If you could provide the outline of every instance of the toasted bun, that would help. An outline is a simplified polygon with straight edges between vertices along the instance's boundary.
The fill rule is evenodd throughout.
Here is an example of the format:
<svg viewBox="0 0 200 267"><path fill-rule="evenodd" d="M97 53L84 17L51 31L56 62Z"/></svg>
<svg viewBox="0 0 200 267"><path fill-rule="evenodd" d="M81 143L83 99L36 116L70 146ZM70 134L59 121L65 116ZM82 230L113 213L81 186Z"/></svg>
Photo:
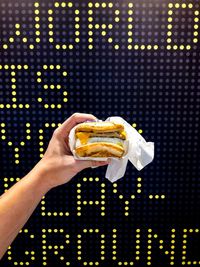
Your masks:
<svg viewBox="0 0 200 267"><path fill-rule="evenodd" d="M124 152L124 148L118 145L110 143L102 142L98 142L96 143L92 143L77 147L75 150L75 152L78 156L83 157L118 157L118 158L122 157L122 156Z"/></svg>
<svg viewBox="0 0 200 267"><path fill-rule="evenodd" d="M119 132L124 130L124 126L121 124L119 124L111 122L107 122L103 121L104 122L88 122L79 124L76 128L75 132L95 132L99 133L112 132Z"/></svg>

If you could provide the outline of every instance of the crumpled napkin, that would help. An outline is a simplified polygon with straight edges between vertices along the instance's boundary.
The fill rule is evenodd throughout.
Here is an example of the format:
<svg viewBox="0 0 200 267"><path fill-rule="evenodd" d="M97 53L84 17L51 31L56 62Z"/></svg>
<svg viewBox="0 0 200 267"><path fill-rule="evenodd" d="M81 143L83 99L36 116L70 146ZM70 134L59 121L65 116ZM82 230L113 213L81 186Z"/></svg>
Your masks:
<svg viewBox="0 0 200 267"><path fill-rule="evenodd" d="M123 124L125 130L127 134L127 141L125 145L125 150L126 150L125 154L121 159L115 158L110 158L111 162L107 168L105 177L113 183L124 176L127 166L128 160L132 163L137 170L141 170L142 169L153 160L154 156L154 142L146 142L144 138L127 122L121 117L113 116L115 117L108 117L105 121L109 121ZM72 128L69 134L69 143L70 149L75 159L84 160L106 160L109 158L102 158L82 157L78 157L75 153L74 149L75 145L75 131L76 127Z"/></svg>

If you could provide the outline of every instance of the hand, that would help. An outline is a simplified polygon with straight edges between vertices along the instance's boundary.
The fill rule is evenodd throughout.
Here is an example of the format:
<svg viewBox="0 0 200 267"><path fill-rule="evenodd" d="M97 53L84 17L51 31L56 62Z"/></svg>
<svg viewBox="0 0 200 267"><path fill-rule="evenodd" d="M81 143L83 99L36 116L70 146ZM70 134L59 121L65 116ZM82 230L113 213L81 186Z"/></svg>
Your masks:
<svg viewBox="0 0 200 267"><path fill-rule="evenodd" d="M77 124L83 122L87 120L97 120L93 115L89 114L75 113L70 117L59 127L55 130L52 137L50 141L47 149L43 157L37 165L33 168L40 171L43 181L49 190L54 187L65 183L71 180L72 177L82 170L89 167L100 166L106 165L110 162L106 161L94 161L88 160L90 161L85 160L83 161L74 159L69 147L68 142L68 136L71 129Z"/></svg>

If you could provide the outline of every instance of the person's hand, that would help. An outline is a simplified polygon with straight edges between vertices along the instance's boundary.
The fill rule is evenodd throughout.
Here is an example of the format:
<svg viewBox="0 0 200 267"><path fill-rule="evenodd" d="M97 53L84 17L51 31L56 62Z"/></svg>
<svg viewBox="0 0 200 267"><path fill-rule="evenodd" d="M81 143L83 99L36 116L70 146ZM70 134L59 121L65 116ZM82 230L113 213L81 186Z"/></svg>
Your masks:
<svg viewBox="0 0 200 267"><path fill-rule="evenodd" d="M50 141L47 149L43 157L40 161L35 167L34 169L42 174L43 181L49 189L67 182L74 176L79 172L84 169L89 167L102 166L108 164L109 162L105 161L77 160L73 157L68 144L68 137L70 130L77 124L89 120L95 121L96 119L92 114L75 113L70 117L60 126L55 130L52 137Z"/></svg>

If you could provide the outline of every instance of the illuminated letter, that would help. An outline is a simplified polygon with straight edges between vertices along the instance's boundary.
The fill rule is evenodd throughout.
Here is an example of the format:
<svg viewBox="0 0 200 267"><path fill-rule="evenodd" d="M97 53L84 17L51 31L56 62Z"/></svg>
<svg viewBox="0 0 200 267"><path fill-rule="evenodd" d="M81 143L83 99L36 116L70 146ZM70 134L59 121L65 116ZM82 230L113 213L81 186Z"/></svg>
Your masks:
<svg viewBox="0 0 200 267"><path fill-rule="evenodd" d="M101 183L101 200L86 200L82 198L84 198L84 194L82 193L81 186L82 186L79 182L77 185L77 216L81 216L82 214L81 212L83 204L84 205L95 205L100 207L101 211L101 216L105 216L105 184L103 183ZM92 177L88 178L84 177L83 180L85 182L89 181L90 182L95 182L93 181L99 182L99 178L97 176L94 180Z"/></svg>
<svg viewBox="0 0 200 267"><path fill-rule="evenodd" d="M69 234L65 234L64 231L64 229L42 229L42 252L43 256L42 257L43 265L48 265L47 258L47 251L49 250L53 252L51 253L55 255L60 258L58 259L62 262L67 266L71 265L69 261L66 261L66 255L67 251L65 250L66 246L65 244L67 244L67 246L70 242L69 238L70 238ZM64 242L61 246L61 244L56 244L55 241L56 240L58 239L58 235L61 235L65 237ZM47 234L48 236L48 245L47 242ZM52 241L51 243L49 239L53 240Z"/></svg>
<svg viewBox="0 0 200 267"><path fill-rule="evenodd" d="M56 28L54 32L53 18L54 20L53 15L54 11L53 9L49 9L48 12L49 18L48 16L49 25L48 23L49 32L48 30L49 37L49 41L50 43L54 43L55 35L55 33L60 40L62 34L66 32L66 23L61 23L60 30ZM73 36L75 34L76 38L75 36L74 42L76 43L78 43L80 42L79 35L80 34L79 29L80 28L79 21L80 21L79 16L79 9L78 11L77 9L73 11L75 16L74 21L75 19L75 26L74 24L75 29L75 33L71 35ZM54 5L55 8L60 8L65 10L73 8L73 3L71 2L65 3L67 2L55 2ZM56 49L73 49L73 45L74 44L70 43L67 45L66 43L62 44L60 43L56 43L55 46ZM70 14L65 13L66 19L70 17ZM65 35L64 37L64 41L66 39ZM68 38L70 37L72 36L68 36ZM61 16L60 14L59 17Z"/></svg>
<svg viewBox="0 0 200 267"><path fill-rule="evenodd" d="M0 65L0 75L2 75L6 77L6 72L9 72L11 76L10 81L11 90L8 91L10 92L11 91L10 101L7 103L0 103L0 109L4 109L19 108L27 108L31 107L27 104L18 103L17 92L16 93L17 85L16 73L22 69L26 70L28 69L28 65L6 65ZM0 85L0 90L2 87L5 95L2 99L6 99L8 97L8 93L5 89L5 84L7 84L5 81L4 83Z"/></svg>
<svg viewBox="0 0 200 267"><path fill-rule="evenodd" d="M1 128L0 136L2 141L6 142L8 146L12 146L14 150L15 164L19 164L20 160L19 159L19 153L20 145L22 148L25 144L25 141L19 141L19 142L16 146L16 141L14 142L10 140L7 140L5 125L5 123L1 123L0 126L1 126L0 130ZM30 123L26 123L26 132L25 137L26 135L26 140L30 140L31 138L30 134L31 132L30 127ZM15 139L15 137L13 134L13 139ZM19 132L21 129L22 128L19 128Z"/></svg>
<svg viewBox="0 0 200 267"><path fill-rule="evenodd" d="M23 31L24 33L23 25L24 27L24 23L22 22L15 24L15 31L14 35L9 37L8 42L9 43L5 43L2 45L3 49L8 49L10 45L11 44L15 42L16 42L16 38L20 38L24 44L28 42L27 36L29 30L28 28L24 35ZM39 20L40 22L39 13L39 2L35 2L34 5L35 9L34 10L35 18L34 16L35 24L35 40L38 44L40 41L40 37L39 39L40 34L40 30L39 32L40 27ZM30 49L34 49L34 45L30 43L29 46ZM26 10L28 10L27 7ZM25 16L20 16L23 17Z"/></svg>
<svg viewBox="0 0 200 267"><path fill-rule="evenodd" d="M96 247L94 250L94 243L92 242L91 235L99 235L101 239L100 240L100 246L101 250L100 252L101 256L100 258L101 260L105 260L105 236L106 235L98 233L100 232L99 229L84 229L83 232L85 236L86 234L89 235L90 235L88 239L87 238L87 243L90 250L90 252L92 248L94 252L99 250ZM77 236L77 246L78 252L77 250L78 257L77 257L80 262L83 258L83 248L84 250L86 246L83 243L82 235L84 235L79 234ZM92 261L86 262L88 261L83 261L83 265L99 265L99 261ZM95 240L98 240L96 237Z"/></svg>
<svg viewBox="0 0 200 267"><path fill-rule="evenodd" d="M114 261L118 260L117 253L117 230L115 229L113 229L112 240L112 258ZM132 251L128 251L131 255L134 251L136 255L135 257L135 260L139 260L140 258L140 229L136 229L136 245L134 250ZM134 265L135 262L131 261L130 262L126 261L122 262L123 261L118 261L118 265L121 266Z"/></svg>
<svg viewBox="0 0 200 267"><path fill-rule="evenodd" d="M104 3L106 2L101 3L97 2L95 3L89 2L88 5L89 8L88 13L89 14L88 21L89 24L88 25L89 30L88 33L89 37L88 40L89 44L88 47L89 49L93 49L93 45L94 37L93 37L95 30L100 30L103 37L106 36L109 43L113 43L113 35L112 37L108 37L108 32L112 30L115 25L119 25L120 21L120 11L119 9L115 9L113 10L114 16L114 24L108 23L102 23L100 24L93 21L95 17L97 17L98 16L94 14L96 10L101 8L102 10L104 12L111 9L112 11L113 7L113 3ZM114 49L118 50L120 46L119 47L119 43L116 43L113 45ZM105 18L109 16L105 16L103 12L103 14L103 15Z"/></svg>
<svg viewBox="0 0 200 267"><path fill-rule="evenodd" d="M7 252L7 256L8 260L9 261L13 262L14 266L17 265L27 265L25 266L31 265L32 262L35 261L35 252L34 250L28 251L30 250L26 250L24 251L25 257L24 256L23 260L17 261L13 259L12 251L12 247L10 245ZM19 233L24 233L29 236L30 239L35 239L35 236L32 234L28 234L28 229L24 229L19 231L21 232ZM28 245L30 242L29 240ZM26 259L27 258L29 259Z"/></svg>
<svg viewBox="0 0 200 267"><path fill-rule="evenodd" d="M199 229L183 229L183 233L182 248L182 265L194 266L195 265L200 265L200 259L198 260L187 260L186 257L187 251L187 247L188 235L196 233L200 234L199 233Z"/></svg>
<svg viewBox="0 0 200 267"><path fill-rule="evenodd" d="M44 89L43 93L45 97L40 97L37 99L39 103L42 103L43 107L47 109L50 108L50 109L54 109L56 108L60 109L64 106L62 106L63 102L65 103L68 101L67 96L67 91L63 91L62 88L61 84L49 84L45 83L41 86L40 85L42 82L42 72L38 71L37 74L37 81L39 84L39 86L43 88ZM59 78L60 75L62 78L67 76L67 72L65 71L60 71L61 67L60 65L55 65L46 66L48 65L43 65L43 69L47 74L47 71L53 72L52 75L53 73L52 79ZM56 92L56 97L51 95L53 91L55 94L55 91L59 93L57 93ZM46 74L47 77L51 76L49 72L48 75ZM52 98L55 101L58 103L52 102ZM46 101L46 99L51 99L48 101ZM55 72L56 70L57 74L56 76ZM62 100L62 104L60 103ZM59 73L61 72L62 74ZM60 95L60 100L59 98ZM50 92L51 90L51 94Z"/></svg>
<svg viewBox="0 0 200 267"><path fill-rule="evenodd" d="M175 229L173 229L172 228L171 233L170 250L164 250L164 242L163 240L159 239L158 241L159 245L159 249L163 250L166 255L169 255L170 261L170 265L174 265L175 251ZM148 229L148 235L147 258L147 265L151 265L152 261L152 244L154 239L158 239L158 235L157 234L153 234L153 230L152 229Z"/></svg>
<svg viewBox="0 0 200 267"><path fill-rule="evenodd" d="M191 3L181 3L183 4L175 3L169 3L168 6L169 7L168 14L168 24L167 29L168 27L167 38L167 44L168 42L167 48L168 50L172 49L176 50L178 49L182 50L184 49L188 50L191 49L191 45L189 44L184 44L178 45L176 44L172 45L172 32L173 24L172 26L173 20L172 16L173 14L173 9L177 9L181 8L183 9L187 8L191 9L193 8L193 4ZM192 39L193 43L197 43L198 41L198 27L199 20L198 15L199 17L199 12L200 11L196 10L194 12L194 26L193 28L194 30Z"/></svg>

